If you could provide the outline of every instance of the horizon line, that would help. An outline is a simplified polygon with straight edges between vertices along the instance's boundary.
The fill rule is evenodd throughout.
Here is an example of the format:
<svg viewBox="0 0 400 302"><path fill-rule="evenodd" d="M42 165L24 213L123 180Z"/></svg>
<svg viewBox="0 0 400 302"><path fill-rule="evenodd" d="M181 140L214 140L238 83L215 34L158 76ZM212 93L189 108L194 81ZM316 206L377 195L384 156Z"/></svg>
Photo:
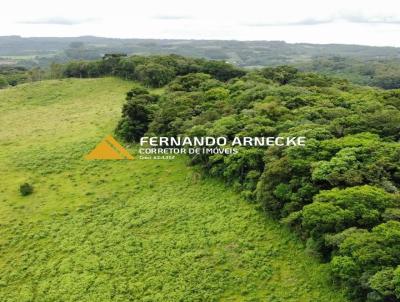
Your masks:
<svg viewBox="0 0 400 302"><path fill-rule="evenodd" d="M91 35L71 36L25 36L16 34L14 35L0 35L0 38L14 37L24 39L40 38L59 39L97 38L104 39L127 40L153 40L176 41L222 41L245 42L277 42L289 44L298 44L321 45L335 45L358 46L366 47L385 48L400 48L400 46L386 45L359 44L347 43L338 43L334 42L330 43L323 43L301 42L290 42L283 40L277 40L255 39L248 40L236 39L218 39L192 38L151 38L129 37L130 38L122 37L111 37Z"/></svg>

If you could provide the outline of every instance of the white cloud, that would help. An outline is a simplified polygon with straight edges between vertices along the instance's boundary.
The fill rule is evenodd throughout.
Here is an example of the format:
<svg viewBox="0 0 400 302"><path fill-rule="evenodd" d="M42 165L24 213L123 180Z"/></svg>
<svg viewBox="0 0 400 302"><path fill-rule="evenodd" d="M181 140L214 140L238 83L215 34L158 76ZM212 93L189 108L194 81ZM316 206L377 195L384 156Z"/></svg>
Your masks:
<svg viewBox="0 0 400 302"><path fill-rule="evenodd" d="M17 23L24 24L39 24L58 25L75 25L94 22L97 19L89 19L91 18L83 19L69 18L63 17L59 17L55 16L57 17L53 17L34 19L18 21Z"/></svg>
<svg viewBox="0 0 400 302"><path fill-rule="evenodd" d="M154 19L165 20L183 20L192 19L192 17L184 15L157 15L153 17Z"/></svg>
<svg viewBox="0 0 400 302"><path fill-rule="evenodd" d="M309 18L303 19L296 21L285 22L285 21L274 22L258 23L251 23L253 22L242 24L245 25L254 27L275 26L309 26L318 25L337 22L359 23L366 24L400 24L400 17L392 16L371 16L367 17L363 15L339 15L334 17L320 18Z"/></svg>
<svg viewBox="0 0 400 302"><path fill-rule="evenodd" d="M249 0L245 1L217 0L190 1L184 0L150 0L142 1L120 0L109 1L91 0L15 0L2 2L0 13L0 35L45 36L73 36L90 35L127 38L166 38L211 39L266 40L284 40L290 42L337 43L400 46L400 2L396 0L351 0L322 1L318 0L279 0Z"/></svg>

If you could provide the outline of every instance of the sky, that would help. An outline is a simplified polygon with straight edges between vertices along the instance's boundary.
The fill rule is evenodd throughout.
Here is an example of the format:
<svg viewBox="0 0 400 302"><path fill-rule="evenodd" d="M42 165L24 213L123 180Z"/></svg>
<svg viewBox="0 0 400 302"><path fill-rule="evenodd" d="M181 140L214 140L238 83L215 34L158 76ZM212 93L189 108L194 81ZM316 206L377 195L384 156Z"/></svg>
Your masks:
<svg viewBox="0 0 400 302"><path fill-rule="evenodd" d="M92 35L96 36L122 38L192 39L255 40L278 40L293 43L303 42L324 44L335 43L383 46L400 46L400 0L392 0L259 0L147 0L143 1L127 0L115 0L111 1L97 0L13 0L0 3L0 36L17 35L28 37L50 36L55 37L70 37Z"/></svg>

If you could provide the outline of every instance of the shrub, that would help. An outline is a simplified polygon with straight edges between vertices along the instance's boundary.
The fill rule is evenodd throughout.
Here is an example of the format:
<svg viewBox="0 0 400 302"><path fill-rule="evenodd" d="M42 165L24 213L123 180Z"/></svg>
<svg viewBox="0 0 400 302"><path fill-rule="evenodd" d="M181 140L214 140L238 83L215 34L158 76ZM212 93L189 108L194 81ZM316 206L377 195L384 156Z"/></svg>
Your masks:
<svg viewBox="0 0 400 302"><path fill-rule="evenodd" d="M3 88L7 87L9 83L8 82L6 78L2 75L0 75L0 89Z"/></svg>
<svg viewBox="0 0 400 302"><path fill-rule="evenodd" d="M157 97L149 94L147 90L139 86L135 87L127 93L127 103L124 104L122 110L122 117L117 126L115 131L117 135L123 138L128 141L138 141L144 134L147 131L153 110L151 105L156 101Z"/></svg>
<svg viewBox="0 0 400 302"><path fill-rule="evenodd" d="M28 183L23 183L25 184L21 184L19 190L20 190L20 194L23 196L25 196L29 195L33 193L33 186Z"/></svg>

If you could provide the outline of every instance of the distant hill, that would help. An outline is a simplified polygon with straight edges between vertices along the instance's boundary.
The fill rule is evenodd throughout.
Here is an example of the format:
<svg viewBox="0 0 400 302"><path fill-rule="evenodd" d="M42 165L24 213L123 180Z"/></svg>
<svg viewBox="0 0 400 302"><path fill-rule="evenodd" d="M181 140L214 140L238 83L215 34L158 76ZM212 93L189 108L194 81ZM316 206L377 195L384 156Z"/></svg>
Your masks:
<svg viewBox="0 0 400 302"><path fill-rule="evenodd" d="M58 37L43 37L25 38L18 36L2 36L0 40L0 65L32 67L48 67L52 62L63 63L73 60L92 60L101 58L105 53L119 53L147 55L154 54L177 54L186 56L226 61L235 65L248 68L266 66L293 65L304 71L316 71L320 73L339 76L360 84L376 86L384 88L400 88L400 48L392 47L379 47L355 45L331 44L287 43L283 41L246 41L224 40L178 40L156 39L126 39L108 38L89 36L56 38Z"/></svg>
<svg viewBox="0 0 400 302"><path fill-rule="evenodd" d="M223 40L174 40L152 39L126 39L106 38L89 36L60 38L52 37L45 37L25 38L18 36L1 36L0 41L0 56L25 56L58 55L67 51L66 55L73 59L92 57L99 57L106 52L123 52L129 54L165 54L174 53L182 55L226 60L241 66L269 65L295 62L309 59L316 56L339 56L369 59L389 59L400 58L400 48L392 47L378 47L354 45L330 44L316 44L300 43L292 44L281 41L245 41Z"/></svg>

